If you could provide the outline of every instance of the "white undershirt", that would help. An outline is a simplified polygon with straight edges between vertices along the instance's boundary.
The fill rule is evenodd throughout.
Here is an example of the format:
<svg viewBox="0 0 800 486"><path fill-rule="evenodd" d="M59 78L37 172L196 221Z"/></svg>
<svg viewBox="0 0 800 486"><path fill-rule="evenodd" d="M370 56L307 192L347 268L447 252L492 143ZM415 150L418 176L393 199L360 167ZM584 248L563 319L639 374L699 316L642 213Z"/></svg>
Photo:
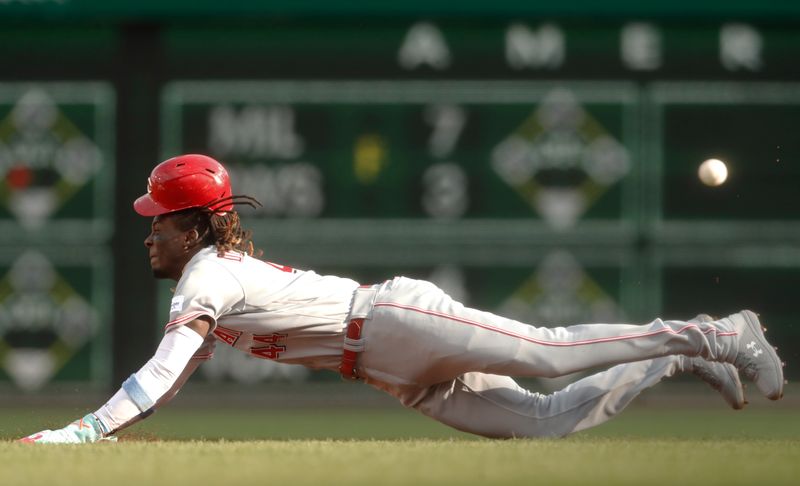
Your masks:
<svg viewBox="0 0 800 486"><path fill-rule="evenodd" d="M185 326L177 326L166 333L154 355L134 376L141 388L153 402L157 402L166 392L170 390L194 354L202 344L204 340L197 332ZM116 430L143 412L134 402L125 390L120 388L110 400L94 413L108 431Z"/></svg>

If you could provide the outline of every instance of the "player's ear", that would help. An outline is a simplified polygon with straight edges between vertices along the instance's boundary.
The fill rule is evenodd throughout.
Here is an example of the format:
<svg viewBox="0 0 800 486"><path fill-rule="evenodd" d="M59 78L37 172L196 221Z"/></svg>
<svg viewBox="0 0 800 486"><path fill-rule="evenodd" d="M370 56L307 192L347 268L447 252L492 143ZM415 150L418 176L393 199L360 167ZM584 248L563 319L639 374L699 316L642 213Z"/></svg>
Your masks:
<svg viewBox="0 0 800 486"><path fill-rule="evenodd" d="M185 246L188 248L192 248L200 243L200 237L199 233L195 227L185 232Z"/></svg>

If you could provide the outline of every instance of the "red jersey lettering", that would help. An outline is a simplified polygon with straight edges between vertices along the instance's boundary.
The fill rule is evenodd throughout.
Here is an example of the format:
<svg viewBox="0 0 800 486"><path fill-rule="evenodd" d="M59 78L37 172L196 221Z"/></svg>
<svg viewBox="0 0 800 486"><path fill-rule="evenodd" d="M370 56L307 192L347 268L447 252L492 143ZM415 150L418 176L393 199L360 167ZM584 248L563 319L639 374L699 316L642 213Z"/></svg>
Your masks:
<svg viewBox="0 0 800 486"><path fill-rule="evenodd" d="M283 272L290 273L294 273L295 269L292 267L278 264L270 262L264 262L264 263Z"/></svg>
<svg viewBox="0 0 800 486"><path fill-rule="evenodd" d="M219 325L213 330L214 335L218 337L222 341L229 345L233 346L241 335L243 332L231 329L225 328Z"/></svg>
<svg viewBox="0 0 800 486"><path fill-rule="evenodd" d="M270 334L262 335L253 335L253 341L256 342L266 344L276 344L280 342L286 338L288 334L275 333Z"/></svg>
<svg viewBox="0 0 800 486"><path fill-rule="evenodd" d="M279 358L280 354L286 350L286 346L282 345L271 345L263 347L255 347L250 349L251 354L261 358L266 359L274 360Z"/></svg>
<svg viewBox="0 0 800 486"><path fill-rule="evenodd" d="M274 360L279 358L280 354L286 350L286 346L277 344L278 343L286 339L287 334L277 333L271 333L273 334L257 335L253 335L253 341L256 343L267 344L267 346L255 346L250 349L251 354L266 359Z"/></svg>

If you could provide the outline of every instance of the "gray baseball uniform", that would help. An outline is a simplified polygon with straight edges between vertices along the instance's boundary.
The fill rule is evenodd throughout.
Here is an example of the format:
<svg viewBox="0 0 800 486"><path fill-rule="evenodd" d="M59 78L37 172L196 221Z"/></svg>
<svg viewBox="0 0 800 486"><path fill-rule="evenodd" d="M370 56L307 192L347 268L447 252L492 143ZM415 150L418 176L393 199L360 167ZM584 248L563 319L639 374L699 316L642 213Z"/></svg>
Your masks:
<svg viewBox="0 0 800 486"><path fill-rule="evenodd" d="M693 323L657 319L647 325L593 324L554 328L536 327L463 306L430 282L398 277L377 285L361 287L353 280L298 270L231 252L220 258L213 246L198 253L187 264L173 298L168 328L185 324L202 315L213 317L216 326L195 357L210 358L216 340L265 359L335 370L341 362L347 324L351 318L364 318L362 338L347 341L348 348L358 351L357 375L367 383L394 396L404 404L457 429L491 437L561 436L602 423L623 409L640 392L676 372L681 354L719 361L736 352L736 334L729 320ZM522 389L510 376L555 377L600 366L618 365L578 381L549 396Z"/></svg>

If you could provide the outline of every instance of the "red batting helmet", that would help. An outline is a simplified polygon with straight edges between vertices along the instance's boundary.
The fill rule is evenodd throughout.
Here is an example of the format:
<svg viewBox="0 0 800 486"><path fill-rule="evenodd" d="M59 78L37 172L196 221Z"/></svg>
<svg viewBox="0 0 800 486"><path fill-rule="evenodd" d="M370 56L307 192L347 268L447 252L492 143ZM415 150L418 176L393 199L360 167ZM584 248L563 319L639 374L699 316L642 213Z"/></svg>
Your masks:
<svg viewBox="0 0 800 486"><path fill-rule="evenodd" d="M155 167L148 178L147 193L134 202L134 211L143 216L154 216L196 207L204 207L219 212L226 212L233 209L232 194L228 173L222 165L211 157L195 154L187 154L168 159Z"/></svg>

